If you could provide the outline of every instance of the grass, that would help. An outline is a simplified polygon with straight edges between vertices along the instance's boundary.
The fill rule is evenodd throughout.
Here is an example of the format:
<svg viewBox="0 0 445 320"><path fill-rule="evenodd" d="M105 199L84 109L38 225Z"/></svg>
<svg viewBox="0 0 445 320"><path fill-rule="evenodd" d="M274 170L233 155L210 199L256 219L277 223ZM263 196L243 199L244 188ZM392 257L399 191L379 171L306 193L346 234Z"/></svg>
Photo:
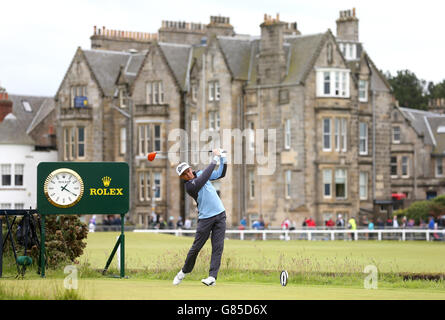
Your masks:
<svg viewBox="0 0 445 320"><path fill-rule="evenodd" d="M87 248L78 263L79 290L65 290L63 286L63 268L47 271L47 279L39 280L34 266L27 274L24 280L5 279L0 281L0 298L36 299L40 297L53 299L268 299L445 299L445 282L440 279L435 281L419 280L404 280L403 275L419 274L424 275L445 274L445 244L432 242L328 241L324 242L308 241L254 241L226 240L217 287L205 288L199 280L207 276L211 252L210 240L204 247L199 256L194 270L179 287L173 287L171 281L180 268L193 241L193 237L177 237L170 235L135 233L126 233L126 273L130 279L111 279L100 274L116 241L117 233L93 233L88 236ZM378 270L378 290L363 290L365 275L363 271L366 265L375 265ZM287 287L279 285L279 273L285 269L289 274L289 283ZM115 257L109 271L110 275L119 274ZM15 274L14 264L10 263L5 269L6 273Z"/></svg>

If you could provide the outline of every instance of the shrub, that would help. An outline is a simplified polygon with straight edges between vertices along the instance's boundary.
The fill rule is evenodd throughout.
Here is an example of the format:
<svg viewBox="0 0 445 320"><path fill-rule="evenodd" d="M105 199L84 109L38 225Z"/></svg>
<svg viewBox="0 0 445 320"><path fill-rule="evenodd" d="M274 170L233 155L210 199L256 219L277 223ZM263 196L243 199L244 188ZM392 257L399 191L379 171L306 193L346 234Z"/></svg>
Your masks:
<svg viewBox="0 0 445 320"><path fill-rule="evenodd" d="M62 263L73 262L80 256L81 256L86 245L85 241L88 233L88 228L86 224L80 221L80 216L76 215L63 216L57 215L47 215L45 221L45 238L47 265L50 268L55 268L61 265ZM19 217L13 228L13 236L17 252L20 257L24 251L24 247L18 244L16 236L17 234L17 227L21 219ZM40 249L36 244L27 252L33 259L33 263L38 263ZM10 250L9 243L5 248L6 252ZM40 241L40 230L36 230L39 238ZM4 228L4 237L6 232Z"/></svg>

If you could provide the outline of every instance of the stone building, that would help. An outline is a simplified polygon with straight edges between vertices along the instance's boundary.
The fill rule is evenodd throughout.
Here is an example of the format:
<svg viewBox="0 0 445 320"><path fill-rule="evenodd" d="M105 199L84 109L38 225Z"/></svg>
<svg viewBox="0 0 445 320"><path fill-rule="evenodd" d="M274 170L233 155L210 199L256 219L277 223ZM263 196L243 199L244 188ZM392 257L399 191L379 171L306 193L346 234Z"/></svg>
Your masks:
<svg viewBox="0 0 445 320"><path fill-rule="evenodd" d="M227 209L229 225L236 226L243 215L252 221L261 215L271 226L278 226L286 216L300 225L305 217L313 216L319 226L326 220L341 214L346 218L354 216L358 218L383 212L393 204L391 194L405 191L390 174L392 154L401 151L391 141L395 111L400 112L399 121L407 118L406 112L397 108L388 83L368 55L359 38L359 21L354 10L340 11L335 34L330 30L315 34L302 34L295 22L290 23L265 15L258 36L237 34L228 17L212 16L209 24L174 21L163 21L158 33L154 34L94 28L90 50L78 48L56 95L57 130L59 142L59 161L128 161L130 165L132 191L130 220L142 226L147 226L152 210L166 219L172 216L197 218L195 206L185 192L171 162L160 153L152 163L146 160L147 153L154 151L168 151L177 144L167 138L176 129L185 129L189 138L209 128L212 134L222 136L224 129L238 129L244 134L242 163L230 165L226 177L215 185ZM256 156L256 129L276 129L276 141L264 138L265 150L275 142L276 151L269 154L276 160L273 175L259 174L262 164L244 161L251 155ZM197 153L182 153L178 160L186 160L200 167ZM204 148L189 139L181 142L181 150ZM419 134L410 122L405 121L411 135ZM417 185L416 191L429 183L426 179ZM235 146L229 145L229 152L233 156ZM414 198L422 195L408 190ZM418 147L411 145L411 153Z"/></svg>

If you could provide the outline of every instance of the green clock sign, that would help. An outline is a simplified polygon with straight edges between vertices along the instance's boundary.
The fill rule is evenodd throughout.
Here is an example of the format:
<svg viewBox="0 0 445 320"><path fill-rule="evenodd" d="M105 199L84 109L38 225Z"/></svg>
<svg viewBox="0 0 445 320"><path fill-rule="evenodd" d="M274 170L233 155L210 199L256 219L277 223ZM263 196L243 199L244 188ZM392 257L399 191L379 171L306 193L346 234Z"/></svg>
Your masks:
<svg viewBox="0 0 445 320"><path fill-rule="evenodd" d="M43 162L38 165L37 174L37 208L40 214L125 214L129 212L129 167L127 163L123 162Z"/></svg>

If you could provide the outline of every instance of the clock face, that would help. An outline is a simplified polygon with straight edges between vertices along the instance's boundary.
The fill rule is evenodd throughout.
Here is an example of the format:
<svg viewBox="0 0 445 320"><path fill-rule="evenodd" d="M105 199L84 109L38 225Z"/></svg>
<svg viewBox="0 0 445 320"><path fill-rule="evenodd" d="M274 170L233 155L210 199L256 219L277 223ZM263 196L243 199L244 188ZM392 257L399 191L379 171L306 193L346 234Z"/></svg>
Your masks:
<svg viewBox="0 0 445 320"><path fill-rule="evenodd" d="M84 188L83 180L75 171L65 168L58 169L49 174L45 182L44 189L45 195L50 203L55 206L61 208L68 208L73 206L79 202L83 196Z"/></svg>

